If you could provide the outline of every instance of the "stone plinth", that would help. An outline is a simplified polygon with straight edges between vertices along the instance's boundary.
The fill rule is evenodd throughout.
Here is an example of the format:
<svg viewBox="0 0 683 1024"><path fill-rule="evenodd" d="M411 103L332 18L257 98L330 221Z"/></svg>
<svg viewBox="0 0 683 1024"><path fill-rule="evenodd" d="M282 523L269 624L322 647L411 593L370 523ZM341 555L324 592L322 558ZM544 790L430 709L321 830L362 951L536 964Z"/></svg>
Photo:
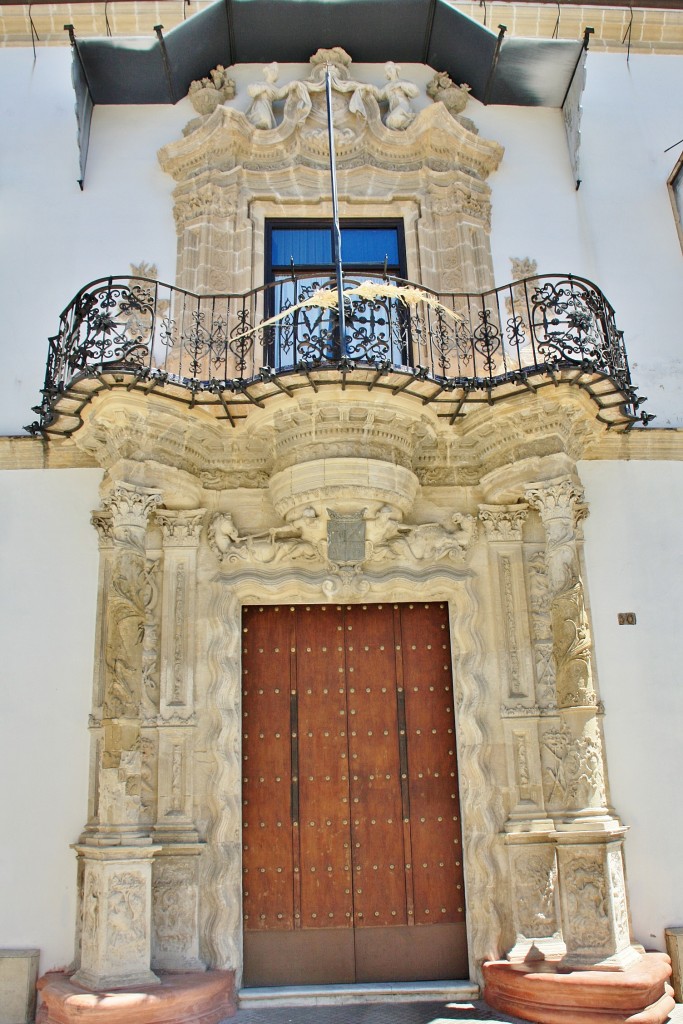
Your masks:
<svg viewBox="0 0 683 1024"><path fill-rule="evenodd" d="M36 995L36 982L38 970L39 949L0 949L0 1024L26 1024L34 1020Z"/></svg>
<svg viewBox="0 0 683 1024"><path fill-rule="evenodd" d="M42 1001L36 1020L38 1024L146 1024L216 1024L235 1013L234 974L231 970L201 973L162 973L159 985L95 993L87 991L63 974L47 974L39 980L38 987Z"/></svg>
<svg viewBox="0 0 683 1024"><path fill-rule="evenodd" d="M670 959L665 953L644 954L639 963L623 971L587 970L563 971L556 963L514 964L507 961L487 962L483 968L485 984L484 999L496 1009L541 1024L663 1024L674 1007L673 991L668 981L671 974Z"/></svg>

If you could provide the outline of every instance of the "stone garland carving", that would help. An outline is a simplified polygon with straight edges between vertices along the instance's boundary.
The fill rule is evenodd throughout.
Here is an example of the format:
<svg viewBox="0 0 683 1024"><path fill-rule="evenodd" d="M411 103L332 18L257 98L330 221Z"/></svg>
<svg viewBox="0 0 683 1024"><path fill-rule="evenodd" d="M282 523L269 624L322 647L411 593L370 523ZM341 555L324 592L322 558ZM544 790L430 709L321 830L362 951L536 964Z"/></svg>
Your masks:
<svg viewBox="0 0 683 1024"><path fill-rule="evenodd" d="M174 705L180 705L184 704L183 695L184 659L184 624L186 605L186 592L187 586L186 567L184 563L180 563L176 566L175 577L173 619L174 626L173 649L172 678L172 691L170 703Z"/></svg>
<svg viewBox="0 0 683 1024"><path fill-rule="evenodd" d="M145 574L142 600L144 613L142 651L142 693L146 706L145 710L147 718L159 710L160 691L159 672L159 558L147 556L145 564Z"/></svg>
<svg viewBox="0 0 683 1024"><path fill-rule="evenodd" d="M503 586L503 596L505 627L507 646L509 673L509 691L511 696L525 696L520 687L520 662L517 641L517 635L512 578L512 571L510 558L506 556L501 556L500 563Z"/></svg>
<svg viewBox="0 0 683 1024"><path fill-rule="evenodd" d="M556 693L555 664L553 656L552 630L550 608L550 599L544 555L540 550L531 554L527 560L528 595L536 675L536 695L539 706L553 711L556 707Z"/></svg>

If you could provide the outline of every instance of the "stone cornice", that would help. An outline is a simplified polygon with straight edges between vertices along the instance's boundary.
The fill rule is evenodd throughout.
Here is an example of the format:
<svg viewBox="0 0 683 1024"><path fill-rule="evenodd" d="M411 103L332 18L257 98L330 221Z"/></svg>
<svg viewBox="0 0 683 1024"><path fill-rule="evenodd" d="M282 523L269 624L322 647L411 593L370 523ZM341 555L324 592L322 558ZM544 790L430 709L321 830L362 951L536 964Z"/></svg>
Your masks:
<svg viewBox="0 0 683 1024"><path fill-rule="evenodd" d="M649 427L622 434L607 434L594 440L581 456L585 461L683 461L683 428L663 429ZM0 470L67 469L86 469L99 468L95 457L80 449L72 441L52 440L47 442L40 438L25 436L0 436ZM226 472L225 479L214 483L214 488L230 487L231 475ZM212 486L210 479L206 486Z"/></svg>
<svg viewBox="0 0 683 1024"><path fill-rule="evenodd" d="M210 115L192 122L185 137L158 150L161 167L178 182L187 180L211 165L226 170L236 166L257 167L263 170L291 167L294 152L296 165L327 168L329 157L326 138L314 133L303 133L289 103L282 124L269 131L255 130L243 113L221 105ZM464 169L481 180L498 167L503 155L503 147L472 133L452 117L442 104L434 104L421 111L405 131L392 131L383 125L377 111L359 126L358 131L337 141L337 161L339 170L361 164L400 170L426 165L439 170Z"/></svg>

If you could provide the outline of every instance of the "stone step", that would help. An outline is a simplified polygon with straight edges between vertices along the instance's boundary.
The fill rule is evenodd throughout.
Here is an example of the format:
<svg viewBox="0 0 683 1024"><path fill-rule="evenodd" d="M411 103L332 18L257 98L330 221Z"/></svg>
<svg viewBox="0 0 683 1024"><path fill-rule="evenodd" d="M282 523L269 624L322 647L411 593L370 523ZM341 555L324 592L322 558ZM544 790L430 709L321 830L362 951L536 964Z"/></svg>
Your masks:
<svg viewBox="0 0 683 1024"><path fill-rule="evenodd" d="M321 986L307 986L243 988L238 992L239 1009L348 1005L370 1003L402 1002L469 1002L479 998L479 985L470 981L431 981L427 982L344 984Z"/></svg>

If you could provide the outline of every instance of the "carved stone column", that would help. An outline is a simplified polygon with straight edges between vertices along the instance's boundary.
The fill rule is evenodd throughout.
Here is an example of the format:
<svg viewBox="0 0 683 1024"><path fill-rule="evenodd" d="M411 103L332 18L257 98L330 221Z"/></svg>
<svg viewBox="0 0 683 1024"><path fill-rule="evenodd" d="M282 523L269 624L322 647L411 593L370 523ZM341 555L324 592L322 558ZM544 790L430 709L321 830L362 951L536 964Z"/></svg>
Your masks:
<svg viewBox="0 0 683 1024"><path fill-rule="evenodd" d="M73 979L89 989L153 983L158 980L150 969L151 861L154 850L142 811L141 790L145 628L153 592L149 577L154 568L147 559L146 538L149 515L161 499L157 491L118 483L105 503L104 513L95 514L94 521L101 535L103 563L100 580L106 588L101 592L98 634L99 649L95 666L94 715L99 722L100 739L91 819L76 850L83 863L81 965Z"/></svg>
<svg viewBox="0 0 683 1024"><path fill-rule="evenodd" d="M154 860L152 884L152 964L157 970L196 970L205 968L199 957L198 867L201 850L193 817L193 776L195 720L194 703L196 560L200 533L205 516L205 510L159 510L155 516L163 537L162 609L160 631L160 687L157 726L157 815L153 833L160 850Z"/></svg>
<svg viewBox="0 0 683 1024"><path fill-rule="evenodd" d="M568 476L528 486L526 500L538 511L546 531L546 572L549 591L553 649L556 677L557 719L547 721L541 739L544 780L548 813L556 820L562 930L567 947L566 963L579 965L611 963L619 968L639 957L630 946L627 903L623 866L622 843L625 830L609 809L600 704L594 678L592 641L581 570L579 527L587 512L581 488Z"/></svg>

